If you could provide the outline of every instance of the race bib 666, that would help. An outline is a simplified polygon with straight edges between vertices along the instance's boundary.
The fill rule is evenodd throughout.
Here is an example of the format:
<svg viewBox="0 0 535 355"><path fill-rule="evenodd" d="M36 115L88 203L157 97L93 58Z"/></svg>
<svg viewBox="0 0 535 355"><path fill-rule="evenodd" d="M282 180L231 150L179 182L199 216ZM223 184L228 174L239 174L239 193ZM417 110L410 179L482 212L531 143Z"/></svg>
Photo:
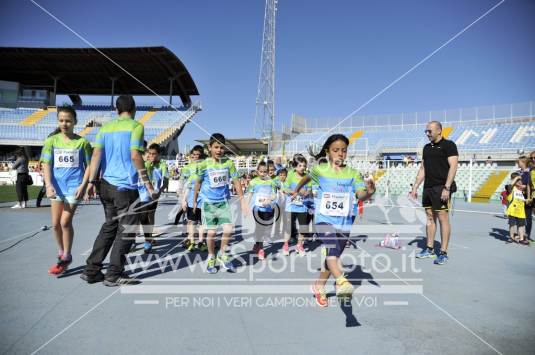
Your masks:
<svg viewBox="0 0 535 355"><path fill-rule="evenodd" d="M225 168L220 170L209 170L208 172L210 183L210 187L214 188L221 187L222 187L228 184L228 172Z"/></svg>

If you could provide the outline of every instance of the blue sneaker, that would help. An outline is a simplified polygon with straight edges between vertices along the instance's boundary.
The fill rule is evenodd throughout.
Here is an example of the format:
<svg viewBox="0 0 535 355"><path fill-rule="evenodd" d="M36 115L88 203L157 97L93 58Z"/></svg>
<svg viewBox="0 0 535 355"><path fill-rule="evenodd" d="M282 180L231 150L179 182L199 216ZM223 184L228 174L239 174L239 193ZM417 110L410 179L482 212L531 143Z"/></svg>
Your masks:
<svg viewBox="0 0 535 355"><path fill-rule="evenodd" d="M217 260L221 267L226 270L232 272L236 271L235 270L235 268L233 265L231 260L228 255L224 254L218 254Z"/></svg>
<svg viewBox="0 0 535 355"><path fill-rule="evenodd" d="M433 252L435 251L429 251L428 247L427 249L426 247L424 250L416 254L416 258L435 258L436 256L437 255Z"/></svg>
<svg viewBox="0 0 535 355"><path fill-rule="evenodd" d="M207 270L206 268L207 273L212 274L218 273L216 272L218 271L215 265L216 260L215 257L211 257L213 258L208 259L207 264Z"/></svg>
<svg viewBox="0 0 535 355"><path fill-rule="evenodd" d="M152 243L147 241L146 242L145 241L143 245L144 253L146 254L151 253L152 249Z"/></svg>
<svg viewBox="0 0 535 355"><path fill-rule="evenodd" d="M439 265L444 265L448 260L449 259L447 255L445 254L440 254L436 260L435 259L434 264Z"/></svg>

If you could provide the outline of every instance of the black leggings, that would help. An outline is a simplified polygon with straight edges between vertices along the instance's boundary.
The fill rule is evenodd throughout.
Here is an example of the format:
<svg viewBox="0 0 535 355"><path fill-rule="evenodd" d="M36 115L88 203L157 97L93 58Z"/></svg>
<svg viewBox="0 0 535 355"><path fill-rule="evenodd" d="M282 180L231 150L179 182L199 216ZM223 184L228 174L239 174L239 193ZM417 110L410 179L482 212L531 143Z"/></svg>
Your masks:
<svg viewBox="0 0 535 355"><path fill-rule="evenodd" d="M285 230L290 232L290 237L297 239L297 233L304 234L309 233L309 226L311 219L311 215L307 212L286 212L286 220L284 224ZM296 226L296 220L298 223L299 227Z"/></svg>
<svg viewBox="0 0 535 355"><path fill-rule="evenodd" d="M28 182L28 174L26 173L19 173L18 175L17 173L16 187L16 191L18 199L18 201L28 201L28 188L27 190Z"/></svg>

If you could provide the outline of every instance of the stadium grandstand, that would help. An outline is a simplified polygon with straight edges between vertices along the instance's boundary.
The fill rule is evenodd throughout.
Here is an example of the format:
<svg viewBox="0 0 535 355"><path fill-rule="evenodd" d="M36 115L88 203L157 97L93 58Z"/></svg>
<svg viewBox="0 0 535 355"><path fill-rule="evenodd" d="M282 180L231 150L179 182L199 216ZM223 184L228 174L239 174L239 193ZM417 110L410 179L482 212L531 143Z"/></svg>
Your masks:
<svg viewBox="0 0 535 355"><path fill-rule="evenodd" d="M75 132L93 142L100 126L115 117L114 97L121 94L142 95L160 95L170 98L167 104L156 106L137 106L136 119L145 125L145 140L162 145L169 153L175 155L178 151L177 139L184 127L201 109L200 103L192 103L191 96L199 95L196 85L182 62L166 47L112 48L93 49L89 48L25 48L3 47L0 52L0 145L5 153L13 146L25 146L33 158L39 154L39 150L49 133L57 127L56 104L56 95L68 95L77 111L78 123ZM110 95L110 105L84 105L80 95ZM182 104L176 107L172 105L173 95L181 98ZM121 67L114 64L99 52L103 53Z"/></svg>
<svg viewBox="0 0 535 355"><path fill-rule="evenodd" d="M443 135L457 144L460 156L460 162L456 178L458 187L457 197L470 201L483 202L498 198L511 173L515 170L515 160L521 155L535 150L535 124L534 101L521 103L425 112L350 117L346 119L318 119L314 120L294 115L290 128L284 128L280 139L273 143L274 150L270 152L270 156L290 157L299 152L310 158L310 147L321 144L330 133L341 133L350 138L349 155L349 163L362 172L373 175L377 181L378 192L387 195L401 195L409 192L418 170L423 146L429 141L423 132L428 121L435 120L443 123Z"/></svg>
<svg viewBox="0 0 535 355"><path fill-rule="evenodd" d="M420 157L423 146L428 142L423 132L428 121L435 120L443 123L443 135L457 144L461 154L460 159L469 159L475 157L486 157L490 155L497 159L515 159L520 151L529 151L535 147L535 102L528 102L505 105L454 109L450 110L384 115L351 117L347 119L327 119L307 120L306 118L294 115L290 129L283 129L283 139L273 144L276 148L270 155L289 155L305 152L310 144L320 142L330 133L342 133L351 138L350 154L363 160L387 157L391 159L399 159L406 155L411 155L415 158ZM320 126L320 120L324 125Z"/></svg>

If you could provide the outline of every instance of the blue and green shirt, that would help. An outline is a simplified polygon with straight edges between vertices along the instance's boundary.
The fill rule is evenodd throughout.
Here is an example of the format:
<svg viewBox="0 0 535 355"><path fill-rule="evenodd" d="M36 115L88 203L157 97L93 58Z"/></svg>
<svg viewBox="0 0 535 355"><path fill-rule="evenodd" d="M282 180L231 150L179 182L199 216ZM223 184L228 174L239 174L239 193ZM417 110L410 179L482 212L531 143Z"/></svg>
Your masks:
<svg viewBox="0 0 535 355"><path fill-rule="evenodd" d="M300 194L295 197L292 201L291 196L287 195L286 198L286 204L285 209L287 212L291 212L304 213L308 211L308 208L305 202L308 198L303 198ZM288 175L283 185L283 190L286 192L290 192L294 191L301 179L301 178L292 170L288 172ZM300 192L304 191L311 192L312 183L309 183L303 187Z"/></svg>
<svg viewBox="0 0 535 355"><path fill-rule="evenodd" d="M238 179L238 173L232 160L225 157L217 161L212 158L208 158L198 164L195 174L193 176L194 179L199 179L201 183L201 187L200 194L203 202L214 203L228 201L230 196L229 183L234 180Z"/></svg>
<svg viewBox="0 0 535 355"><path fill-rule="evenodd" d="M198 168L198 166L202 161L200 160L195 162L191 162L182 168L182 175L185 180L185 185L184 187L187 192L188 190L187 203L188 207L193 208L194 188L197 180L196 176L196 172ZM197 206L201 207L200 206L202 202L201 193L199 193L197 200Z"/></svg>
<svg viewBox="0 0 535 355"><path fill-rule="evenodd" d="M51 180L53 186L58 196L62 197L75 195L77 189L83 181L84 174L90 163L92 152L91 146L88 140L80 136L76 135L71 141L61 133L48 137L45 141L40 160L42 162L50 165L52 173Z"/></svg>
<svg viewBox="0 0 535 355"><path fill-rule="evenodd" d="M158 162L154 162L146 161L145 164L145 168L147 171L148 176L156 192L158 192L162 187L165 179L169 179L169 174L166 161L160 160Z"/></svg>
<svg viewBox="0 0 535 355"><path fill-rule="evenodd" d="M274 211L273 206L276 201L277 195L277 189L276 184L274 180L268 177L264 179L258 177L254 177L250 182L247 191L248 193L252 193L251 208L263 212L270 212Z"/></svg>
<svg viewBox="0 0 535 355"><path fill-rule="evenodd" d="M311 170L309 175L313 183L318 184L318 204L315 209L315 223L327 223L332 225L339 229L347 230L350 229L352 224L351 217L356 192L365 190L365 185L358 171L346 166L339 171L334 170L329 163L324 163L316 166Z"/></svg>
<svg viewBox="0 0 535 355"><path fill-rule="evenodd" d="M106 181L120 189L128 189L133 190L138 188L138 173L131 159L131 150L143 151L144 131L143 125L129 117L119 117L101 127L96 136L96 140L94 144L94 148L99 148L103 150L101 166L102 176Z"/></svg>

